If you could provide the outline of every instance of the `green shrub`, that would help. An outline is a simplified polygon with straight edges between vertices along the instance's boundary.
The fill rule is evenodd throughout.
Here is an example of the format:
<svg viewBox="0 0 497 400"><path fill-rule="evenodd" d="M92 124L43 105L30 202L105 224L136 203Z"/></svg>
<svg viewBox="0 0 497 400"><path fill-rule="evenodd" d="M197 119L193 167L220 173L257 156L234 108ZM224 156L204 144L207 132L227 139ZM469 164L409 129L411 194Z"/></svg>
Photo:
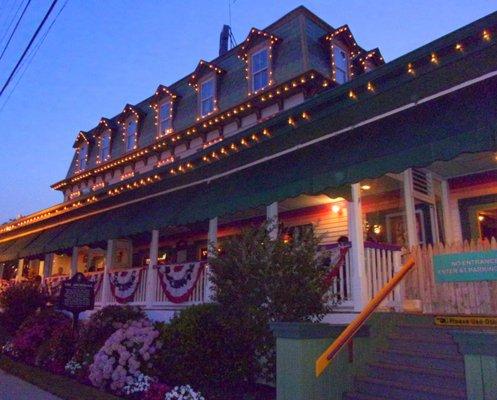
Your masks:
<svg viewBox="0 0 497 400"><path fill-rule="evenodd" d="M214 299L220 304L224 312L236 318L236 323L244 327L251 338L251 348L255 349L252 357L257 359L260 377L268 381L274 380L275 364L275 341L269 326L269 322L282 321L292 322L303 321L319 321L330 309L329 304L328 289L324 283L328 268L318 255L318 247L320 240L314 233L312 228L304 228L296 232L291 240L285 240L281 234L274 240L269 239L267 224L263 226L246 230L239 236L233 237L224 242L223 251L209 261L212 267L211 281L216 288Z"/></svg>
<svg viewBox="0 0 497 400"><path fill-rule="evenodd" d="M36 285L34 285L30 282L23 282L8 286L0 292L0 307L3 311L2 316L2 324L6 331L11 335L13 335L25 320L46 304L46 295L42 294Z"/></svg>
<svg viewBox="0 0 497 400"><path fill-rule="evenodd" d="M210 399L226 398L226 392L231 392L235 389L237 393L243 393L245 388L250 387L255 381L252 341L250 337L246 335L247 331L240 323L244 323L230 318L218 304L205 304L186 308L171 320L170 324L162 326L160 339L163 345L154 362L154 371L159 374L160 380L174 386L189 383L197 388Z"/></svg>
<svg viewBox="0 0 497 400"><path fill-rule="evenodd" d="M75 359L87 367L93 362L93 357L102 347L107 339L118 329L122 327L127 322L146 318L145 313L139 307L125 306L116 306L112 305L103 308L92 315L81 327L78 341L76 345L76 350Z"/></svg>

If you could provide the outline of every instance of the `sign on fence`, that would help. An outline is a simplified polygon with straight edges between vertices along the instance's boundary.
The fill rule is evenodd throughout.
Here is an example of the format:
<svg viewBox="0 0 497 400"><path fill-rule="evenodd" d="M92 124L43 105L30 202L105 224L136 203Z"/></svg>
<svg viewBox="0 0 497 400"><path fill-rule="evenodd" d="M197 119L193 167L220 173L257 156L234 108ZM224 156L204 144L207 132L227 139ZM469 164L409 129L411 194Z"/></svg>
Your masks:
<svg viewBox="0 0 497 400"><path fill-rule="evenodd" d="M450 326L473 327L497 328L497 317L487 316L435 316L434 322L436 326Z"/></svg>
<svg viewBox="0 0 497 400"><path fill-rule="evenodd" d="M453 282L486 281L497 280L497 250L474 252L443 254L433 255L433 265L436 283Z"/></svg>

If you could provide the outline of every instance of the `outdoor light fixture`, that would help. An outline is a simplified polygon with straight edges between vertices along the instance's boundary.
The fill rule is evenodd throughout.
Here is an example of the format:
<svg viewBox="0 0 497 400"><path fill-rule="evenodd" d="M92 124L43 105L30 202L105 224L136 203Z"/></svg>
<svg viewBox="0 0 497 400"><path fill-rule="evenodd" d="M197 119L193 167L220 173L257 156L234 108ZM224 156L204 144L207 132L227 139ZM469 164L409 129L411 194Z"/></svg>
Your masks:
<svg viewBox="0 0 497 400"><path fill-rule="evenodd" d="M334 214L338 214L341 210L341 209L340 205L336 204L334 204L331 206L331 210Z"/></svg>
<svg viewBox="0 0 497 400"><path fill-rule="evenodd" d="M478 220L481 222L485 220L485 219L484 215L478 215Z"/></svg>
<svg viewBox="0 0 497 400"><path fill-rule="evenodd" d="M371 188L371 186L367 184L365 184L361 186L361 189L367 191L365 190L370 190Z"/></svg>

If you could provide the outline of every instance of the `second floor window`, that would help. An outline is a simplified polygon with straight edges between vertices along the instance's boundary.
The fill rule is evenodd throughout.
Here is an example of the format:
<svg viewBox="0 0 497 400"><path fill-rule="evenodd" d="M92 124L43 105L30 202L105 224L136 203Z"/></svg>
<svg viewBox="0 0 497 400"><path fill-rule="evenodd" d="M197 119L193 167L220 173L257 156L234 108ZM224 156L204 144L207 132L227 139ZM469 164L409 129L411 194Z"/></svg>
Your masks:
<svg viewBox="0 0 497 400"><path fill-rule="evenodd" d="M200 88L200 112L202 117L208 115L214 111L214 97L215 93L214 80L213 78L205 81L201 83Z"/></svg>
<svg viewBox="0 0 497 400"><path fill-rule="evenodd" d="M111 140L110 133L104 133L101 138L100 147L100 152L99 157L100 161L104 161L108 159L110 156L110 144Z"/></svg>
<svg viewBox="0 0 497 400"><path fill-rule="evenodd" d="M159 120L160 128L160 133L163 134L170 132L172 129L171 107L171 106L169 102L165 102L160 105L159 112L159 116L160 122Z"/></svg>
<svg viewBox="0 0 497 400"><path fill-rule="evenodd" d="M340 47L335 45L333 48L333 54L335 81L340 84L346 83L349 79L348 68L348 56L346 51Z"/></svg>
<svg viewBox="0 0 497 400"><path fill-rule="evenodd" d="M87 164L88 149L88 145L87 144L83 144L79 149L78 154L78 168L79 170L83 170L86 168Z"/></svg>
<svg viewBox="0 0 497 400"><path fill-rule="evenodd" d="M255 53L251 57L251 77L252 91L255 92L262 89L268 85L269 79L269 56L268 49L266 48Z"/></svg>
<svg viewBox="0 0 497 400"><path fill-rule="evenodd" d="M132 120L129 120L126 126L125 145L125 147L126 151L130 151L134 149L135 145L135 139L137 132L137 124L135 120L131 119Z"/></svg>

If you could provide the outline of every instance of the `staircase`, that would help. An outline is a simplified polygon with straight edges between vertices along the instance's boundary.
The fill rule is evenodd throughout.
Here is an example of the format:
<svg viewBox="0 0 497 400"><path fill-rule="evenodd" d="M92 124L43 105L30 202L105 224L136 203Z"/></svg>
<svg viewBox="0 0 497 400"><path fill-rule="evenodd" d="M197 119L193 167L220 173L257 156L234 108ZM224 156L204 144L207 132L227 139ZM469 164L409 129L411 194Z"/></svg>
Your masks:
<svg viewBox="0 0 497 400"><path fill-rule="evenodd" d="M354 384L354 390L343 395L345 400L451 400L466 399L465 373L463 356L459 353L456 344L446 330L432 326L425 320L418 322L411 320L407 322L400 322L387 337L387 347L377 351L373 362L369 363L364 374L356 377Z"/></svg>

